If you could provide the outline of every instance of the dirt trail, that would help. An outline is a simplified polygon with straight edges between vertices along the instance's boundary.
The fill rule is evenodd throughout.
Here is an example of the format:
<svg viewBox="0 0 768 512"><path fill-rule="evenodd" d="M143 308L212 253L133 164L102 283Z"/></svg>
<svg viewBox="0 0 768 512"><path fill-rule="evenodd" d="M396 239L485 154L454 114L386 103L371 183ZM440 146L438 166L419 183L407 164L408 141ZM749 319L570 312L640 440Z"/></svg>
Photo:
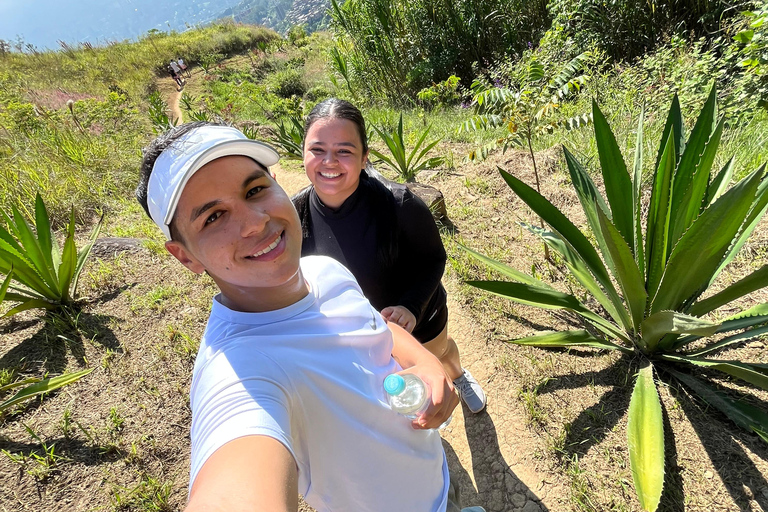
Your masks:
<svg viewBox="0 0 768 512"><path fill-rule="evenodd" d="M180 107L180 97L185 87L178 88L174 80L170 78L164 78L157 84L159 90L170 109L170 116L174 124L180 124L184 122L183 116ZM188 81L193 79L187 79Z"/></svg>

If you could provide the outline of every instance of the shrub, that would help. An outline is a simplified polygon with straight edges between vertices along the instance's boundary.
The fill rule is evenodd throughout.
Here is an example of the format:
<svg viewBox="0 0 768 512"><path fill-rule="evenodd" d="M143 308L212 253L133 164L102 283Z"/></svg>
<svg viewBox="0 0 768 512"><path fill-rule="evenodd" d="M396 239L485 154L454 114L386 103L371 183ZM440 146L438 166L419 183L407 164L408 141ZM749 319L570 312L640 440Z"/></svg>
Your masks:
<svg viewBox="0 0 768 512"><path fill-rule="evenodd" d="M715 174L712 169L725 121L716 117L714 86L687 141L684 135L684 126L677 96L671 106L657 155L645 229L642 224L641 177L644 156L642 115L639 125L633 171L630 176L612 130L595 103L593 109L595 135L606 194L606 201L581 164L566 148L565 155L571 177L596 243L597 248L573 223L536 191L500 168L501 174L511 189L549 225L549 230L524 225L560 255L573 276L604 309L608 316L598 314L574 295L559 292L546 283L472 251L472 255L516 282L472 281L468 284L525 304L576 313L586 325L586 329L540 334L512 341L517 344L544 347L583 346L622 352L640 362L641 368L636 377L628 414L629 459L636 491L643 510L655 511L660 503L664 479L664 430L662 410L655 382L674 379L744 429L754 433L768 443L768 413L749 402L747 392L719 387L707 372L712 369L768 391L768 369L767 365L710 357L717 352L768 331L768 304L760 304L719 321L705 316L764 286L768 279L768 264L706 299L701 298L728 263L734 259L763 216L768 205L768 181L764 177L764 165L728 189L734 169L733 159ZM716 341L709 337L723 333Z"/></svg>
<svg viewBox="0 0 768 512"><path fill-rule="evenodd" d="M293 96L303 96L307 91L307 85L304 80L303 74L298 69L285 69L274 74L268 78L268 87L272 93L282 98L290 98Z"/></svg>

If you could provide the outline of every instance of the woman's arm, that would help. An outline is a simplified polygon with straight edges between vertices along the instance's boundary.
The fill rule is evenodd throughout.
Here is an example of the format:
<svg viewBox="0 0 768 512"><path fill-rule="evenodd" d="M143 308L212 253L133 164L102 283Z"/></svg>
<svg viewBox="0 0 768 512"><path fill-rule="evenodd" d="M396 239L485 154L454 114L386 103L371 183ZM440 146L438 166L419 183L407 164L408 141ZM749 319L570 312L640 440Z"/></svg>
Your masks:
<svg viewBox="0 0 768 512"><path fill-rule="evenodd" d="M417 322L421 321L428 303L438 288L445 269L446 255L439 232L429 208L416 196L406 189L402 204L398 210L398 224L400 231L398 254L398 259L406 263L399 267L409 269L407 276L396 276L395 279L408 279L406 290L397 303L390 306L403 306L412 312Z"/></svg>
<svg viewBox="0 0 768 512"><path fill-rule="evenodd" d="M424 382L430 386L432 404L422 416L413 422L413 427L423 429L436 428L448 419L459 402L451 380L445 372L439 360L406 331L398 325L392 322L387 323L393 335L393 343L392 355L404 370L400 374L411 373L420 377Z"/></svg>

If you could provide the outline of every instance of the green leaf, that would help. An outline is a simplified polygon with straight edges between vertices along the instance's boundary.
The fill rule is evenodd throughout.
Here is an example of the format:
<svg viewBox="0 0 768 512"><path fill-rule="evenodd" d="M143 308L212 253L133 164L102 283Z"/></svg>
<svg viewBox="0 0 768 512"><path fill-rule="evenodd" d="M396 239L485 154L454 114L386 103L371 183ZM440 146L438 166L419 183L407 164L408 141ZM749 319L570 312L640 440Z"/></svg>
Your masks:
<svg viewBox="0 0 768 512"><path fill-rule="evenodd" d="M749 213L741 228L737 240L732 244L717 270L713 274L709 284L711 284L722 271L737 255L762 218L768 206L768 179L764 178L758 187L756 197L750 208ZM766 167L764 163L756 172L762 174Z"/></svg>
<svg viewBox="0 0 768 512"><path fill-rule="evenodd" d="M756 171L736 185L703 212L685 233L672 252L657 292L652 302L651 312L666 310L676 310L696 294L700 294L708 285L745 218L749 210L761 179L761 172Z"/></svg>
<svg viewBox="0 0 768 512"><path fill-rule="evenodd" d="M56 309L58 305L45 300L35 299L30 299L23 303L14 307L3 315L0 318L8 318L17 314L21 312L33 309L44 309L51 310Z"/></svg>
<svg viewBox="0 0 768 512"><path fill-rule="evenodd" d="M590 270L606 291L615 290L606 270L595 249L575 225L547 200L536 191L501 168L498 168L503 178L516 194L557 233L572 246L582 258Z"/></svg>
<svg viewBox="0 0 768 512"><path fill-rule="evenodd" d="M690 184L680 200L674 220L670 241L674 244L690 226L702 209L707 190L710 173L719 144L726 118L722 118L707 144L693 174ZM675 200L673 196L673 206Z"/></svg>
<svg viewBox="0 0 768 512"><path fill-rule="evenodd" d="M691 376L668 368L669 373L692 390L709 405L723 412L726 416L743 429L758 434L768 444L768 413L761 410L741 400L734 400L725 393L710 386Z"/></svg>
<svg viewBox="0 0 768 512"><path fill-rule="evenodd" d="M746 44L751 42L754 36L754 30L744 30L739 32L734 36L734 40L738 42Z"/></svg>
<svg viewBox="0 0 768 512"><path fill-rule="evenodd" d="M11 282L13 273L13 269L12 266L3 282L0 286L0 304L5 300L6 294Z"/></svg>
<svg viewBox="0 0 768 512"><path fill-rule="evenodd" d="M619 297L615 297L616 303L614 304L603 291L590 272L583 260L570 245L553 232L525 223L520 224L541 239L551 248L561 256L571 273L593 296L609 313L616 323L624 325L627 330L631 327L629 318ZM621 308L621 315L616 309Z"/></svg>
<svg viewBox="0 0 768 512"><path fill-rule="evenodd" d="M47 210L41 196L37 192L35 206L35 218L37 234L40 249L45 260L47 268L55 269L52 254L52 235L49 217Z"/></svg>
<svg viewBox="0 0 768 512"><path fill-rule="evenodd" d="M764 326L746 330L740 333L724 338L713 344L707 346L700 350L686 354L692 357L698 357L709 354L727 346L735 344L744 339L749 339L768 333L768 325L764 325ZM690 340L686 340L686 344L691 341L697 338L694 338ZM768 321L767 317L764 321Z"/></svg>
<svg viewBox="0 0 768 512"><path fill-rule="evenodd" d="M684 202L684 197L693 180L697 165L713 130L716 107L716 90L713 84L709 96L699 116L676 169L673 181L670 210L669 241L667 248L667 256L678 241L679 234L685 230L677 226L680 208L685 209L688 207ZM719 137L713 148L715 152L719 141ZM695 205L697 214L700 203ZM702 187L707 183L702 180Z"/></svg>
<svg viewBox="0 0 768 512"><path fill-rule="evenodd" d="M648 364L638 372L637 378L630 402L627 428L630 465L637 494L642 510L652 512L657 510L663 489L664 477L664 435L662 409L654 381L652 365Z"/></svg>
<svg viewBox="0 0 768 512"><path fill-rule="evenodd" d="M675 94L670 108L661 139L659 150L655 164L653 168L658 169L662 160L663 154L666 150L666 143L671 135L674 143L673 162L673 166L676 164L678 156L681 155L685 147L685 138L684 125L677 94Z"/></svg>
<svg viewBox="0 0 768 512"><path fill-rule="evenodd" d="M7 272L12 266L14 269L14 280L29 288L34 290L47 297L54 300L59 296L58 291L50 288L42 279L33 266L22 253L18 252L11 244L0 238L0 271Z"/></svg>
<svg viewBox="0 0 768 512"><path fill-rule="evenodd" d="M71 297L69 291L77 263L77 253L74 240L75 230L75 226L74 207L70 213L70 220L67 229L67 235L65 239L62 257L62 262L59 268L60 287L59 289L62 303L67 303Z"/></svg>
<svg viewBox="0 0 768 512"><path fill-rule="evenodd" d="M466 284L479 288L520 303L546 309L567 309L573 311L588 320L601 330L611 336L630 343L628 336L608 321L593 312L580 303L577 298L572 295L553 290L544 289L520 283L496 281L467 281Z"/></svg>
<svg viewBox="0 0 768 512"><path fill-rule="evenodd" d="M25 218L21 214L15 206L12 206L13 215L21 244L24 250L24 254L27 259L33 266L37 273L51 289L58 289L58 282L54 270L46 265L46 259L43 255L42 251L35 234Z"/></svg>
<svg viewBox="0 0 768 512"><path fill-rule="evenodd" d="M459 243L459 247L476 259L494 270L511 279L536 287L547 289L554 290L549 284L519 271L506 265L481 254Z"/></svg>
<svg viewBox="0 0 768 512"><path fill-rule="evenodd" d="M648 214L646 232L646 255L647 259L646 280L646 289L650 297L654 296L661 280L666 263L671 188L674 168L674 133L670 133L666 140L665 147L655 174Z"/></svg>
<svg viewBox="0 0 768 512"><path fill-rule="evenodd" d="M764 390L768 390L768 366L745 363L738 361L732 361L710 360L687 356L681 356L669 354L661 354L660 357L668 361L683 362L696 366L710 368L718 370L756 386Z"/></svg>
<svg viewBox="0 0 768 512"><path fill-rule="evenodd" d="M647 300L644 279L637 266L630 248L617 229L599 208L598 213L601 229L616 270L615 276L623 292L625 300L630 310L632 321L632 326L635 332L639 331L644 314Z"/></svg>
<svg viewBox="0 0 768 512"><path fill-rule="evenodd" d="M710 184L707 190L706 205L709 205L722 195L726 190L732 178L735 165L735 160L732 156L715 177Z"/></svg>
<svg viewBox="0 0 768 512"><path fill-rule="evenodd" d="M607 198L611 208L612 216L612 221L629 246L630 251L634 251L634 241L635 237L633 217L633 187L622 155L610 126L594 100L593 101L593 118L595 137Z"/></svg>
<svg viewBox="0 0 768 512"><path fill-rule="evenodd" d="M507 342L521 345L525 345L549 348L567 348L575 346L586 346L594 348L610 350L619 350L628 353L632 353L631 349L617 345L608 341L594 336L584 330L573 330L567 331L539 334L532 336L511 340L507 340Z"/></svg>
<svg viewBox="0 0 768 512"><path fill-rule="evenodd" d="M66 374L52 378L48 378L26 387L19 391L14 396L0 404L0 411L3 411L14 405L38 395L50 392L72 383L78 380L92 371L94 369L87 369L82 371Z"/></svg>
<svg viewBox="0 0 768 512"><path fill-rule="evenodd" d="M74 270L71 288L73 297L77 289L78 281L84 265L100 232L104 218L103 213L97 224L92 231L88 243L82 247L78 254L77 262Z"/></svg>
<svg viewBox="0 0 768 512"><path fill-rule="evenodd" d="M613 269L613 264L610 253L605 243L597 214L597 208L601 209L610 219L611 215L610 210L604 200L598 189L587 172L578 160L577 160L564 145L563 150L572 181L574 187L578 196L591 230L596 239L601 253L609 268Z"/></svg>
<svg viewBox="0 0 768 512"><path fill-rule="evenodd" d="M635 260L642 276L645 276L645 260L643 244L641 192L643 159L644 155L643 150L643 140L644 104L640 113L638 124L635 151L633 185L633 220L635 228L635 237L634 241L635 255Z"/></svg>
<svg viewBox="0 0 768 512"><path fill-rule="evenodd" d="M710 312L720 307L768 285L768 265L765 265L718 293L708 298L695 303L688 312L694 316L701 316Z"/></svg>
<svg viewBox="0 0 768 512"><path fill-rule="evenodd" d="M687 315L674 311L661 311L650 315L644 320L641 325L642 338L646 343L650 352L655 352L658 341L666 334L693 334L703 336L709 336L716 332L719 325L703 319ZM662 350L668 347L662 346Z"/></svg>

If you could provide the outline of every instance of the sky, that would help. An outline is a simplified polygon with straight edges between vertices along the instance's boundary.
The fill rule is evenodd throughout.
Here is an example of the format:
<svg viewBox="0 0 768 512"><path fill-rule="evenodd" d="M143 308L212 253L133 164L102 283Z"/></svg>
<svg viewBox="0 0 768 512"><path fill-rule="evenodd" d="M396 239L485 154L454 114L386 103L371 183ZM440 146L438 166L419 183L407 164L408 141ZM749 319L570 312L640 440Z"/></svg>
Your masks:
<svg viewBox="0 0 768 512"><path fill-rule="evenodd" d="M14 43L20 35L25 41L39 48L59 49L58 39L73 44L86 41L96 44L114 40L132 39L153 28L168 30L168 23L174 30L185 30L185 23L191 25L207 21L228 7L237 4L237 0L0 0L0 38Z"/></svg>

